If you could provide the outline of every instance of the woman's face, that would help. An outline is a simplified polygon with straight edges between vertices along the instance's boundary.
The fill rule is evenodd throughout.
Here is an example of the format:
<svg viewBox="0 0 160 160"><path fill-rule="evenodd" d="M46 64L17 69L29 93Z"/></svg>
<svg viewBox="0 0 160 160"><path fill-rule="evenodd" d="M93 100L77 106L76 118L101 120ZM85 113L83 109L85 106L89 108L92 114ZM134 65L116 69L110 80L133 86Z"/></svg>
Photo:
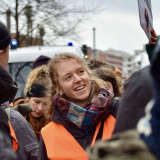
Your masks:
<svg viewBox="0 0 160 160"><path fill-rule="evenodd" d="M55 86L55 88L59 94L65 94L71 102L72 102L83 107L87 104L89 95L90 94L91 86L90 78L88 74L80 64L74 59L70 59L62 62L59 62L56 67L57 69L58 78L59 86L61 87Z"/></svg>
<svg viewBox="0 0 160 160"><path fill-rule="evenodd" d="M31 112L32 115L37 118L43 115L48 106L50 100L49 97L30 97L29 100L30 107L32 108L33 112Z"/></svg>

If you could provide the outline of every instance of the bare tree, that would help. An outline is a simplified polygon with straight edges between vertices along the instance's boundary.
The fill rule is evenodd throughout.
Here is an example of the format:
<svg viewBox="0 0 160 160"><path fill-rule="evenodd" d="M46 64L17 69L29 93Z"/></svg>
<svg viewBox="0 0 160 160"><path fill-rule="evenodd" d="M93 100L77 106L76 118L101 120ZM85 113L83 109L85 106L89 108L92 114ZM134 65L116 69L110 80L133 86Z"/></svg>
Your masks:
<svg viewBox="0 0 160 160"><path fill-rule="evenodd" d="M11 20L12 24L11 25L11 32L15 32L16 34L16 38L18 42L19 46L21 46L22 38L20 41L20 35L24 35L28 38L27 42L27 46L32 44L31 39L32 41L32 37L37 37L38 34L41 41L42 42L43 42L43 38L45 35L45 43L51 45L52 45L57 38L62 37L70 37L74 38L75 37L77 32L78 26L84 20L87 14L102 10L98 7L90 8L91 7L85 5L85 2L77 5L76 6L77 2L76 0L12 0L8 1L4 0L0 0L0 5L2 6L0 9L0 13L6 13L7 10L10 10Z"/></svg>

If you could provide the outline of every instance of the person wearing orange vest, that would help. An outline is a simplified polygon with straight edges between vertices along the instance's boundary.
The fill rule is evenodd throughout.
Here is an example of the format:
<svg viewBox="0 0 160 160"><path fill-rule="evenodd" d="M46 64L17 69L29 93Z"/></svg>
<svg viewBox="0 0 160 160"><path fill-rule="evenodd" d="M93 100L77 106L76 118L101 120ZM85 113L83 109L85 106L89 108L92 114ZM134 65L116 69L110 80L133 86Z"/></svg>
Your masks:
<svg viewBox="0 0 160 160"><path fill-rule="evenodd" d="M11 159L13 160L17 160L17 155L15 151L13 150L12 141L11 142L12 137L11 137L9 128L8 123L8 119L6 114L3 109L0 108L0 118L1 116L0 121L0 159L11 160Z"/></svg>
<svg viewBox="0 0 160 160"><path fill-rule="evenodd" d="M82 59L70 53L64 53L54 56L50 62L49 66L49 72L54 88L57 92L53 99L54 109L52 118L50 123L45 126L41 131L41 136L38 156L38 160L87 160L88 156L85 150L88 145L94 146L95 141L99 139L104 140L111 138L115 123L115 116L116 108L112 105L113 93L108 89L103 87L100 79L93 77L90 71L86 66Z"/></svg>
<svg viewBox="0 0 160 160"><path fill-rule="evenodd" d="M9 144L15 157L11 157L9 152L2 157L0 157L0 159L6 159L4 160L10 159L14 160L16 156L16 160L37 160L38 142L36 136L32 128L22 115L16 111L10 109L9 105L9 101L14 98L17 92L18 88L17 84L13 80L11 76L7 70L6 69L8 63L9 55L10 44L11 38L9 32L3 23L0 22L0 132L2 131L1 130L5 133L8 138L10 142ZM2 142L1 140L0 143Z"/></svg>
<svg viewBox="0 0 160 160"><path fill-rule="evenodd" d="M7 66L9 57L9 53L11 37L8 30L7 29L5 25L1 22L0 23L0 108L2 104L15 96L16 93L18 88L16 83L14 83L11 77L7 71L5 69ZM6 114L5 113L1 107L1 119L0 124L1 130L2 130L7 134L10 139L12 143L13 149L13 151L17 151L18 147L18 143L17 142L16 137L12 128L8 120L8 118ZM11 92L7 93L8 89L10 89L9 91Z"/></svg>

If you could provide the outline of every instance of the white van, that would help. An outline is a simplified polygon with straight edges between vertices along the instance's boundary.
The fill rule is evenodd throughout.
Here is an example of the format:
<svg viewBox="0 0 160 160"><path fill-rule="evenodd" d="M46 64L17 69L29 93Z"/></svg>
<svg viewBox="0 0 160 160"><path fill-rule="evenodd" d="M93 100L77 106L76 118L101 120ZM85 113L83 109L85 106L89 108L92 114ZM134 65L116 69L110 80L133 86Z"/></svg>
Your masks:
<svg viewBox="0 0 160 160"><path fill-rule="evenodd" d="M56 54L67 52L75 54L81 58L83 59L84 55L80 47L72 46L47 46L49 47L43 46L36 46L32 47L27 47L14 49L10 50L9 57L8 70L11 74L14 80L18 83L19 89L16 95L16 97L22 96L23 94L24 85L25 85L28 75L32 69L32 65L34 60L38 58L40 55L44 55L49 57L51 58Z"/></svg>

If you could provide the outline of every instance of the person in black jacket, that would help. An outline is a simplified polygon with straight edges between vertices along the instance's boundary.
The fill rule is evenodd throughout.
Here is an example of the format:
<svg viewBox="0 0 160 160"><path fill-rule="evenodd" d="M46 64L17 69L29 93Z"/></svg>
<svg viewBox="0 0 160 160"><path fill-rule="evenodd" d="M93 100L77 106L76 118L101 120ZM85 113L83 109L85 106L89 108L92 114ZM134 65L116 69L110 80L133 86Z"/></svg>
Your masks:
<svg viewBox="0 0 160 160"><path fill-rule="evenodd" d="M17 85L13 82L11 77L7 71L5 69L8 63L9 54L9 50L10 46L9 46L11 39L10 35L7 29L4 24L0 22L0 105L5 102L14 97L17 91ZM4 110L0 107L0 148L0 159L7 160L11 160L9 159L15 160L17 156L15 152L12 149L12 144L11 140L12 140L10 133L8 122L8 118ZM5 91L9 88L10 88L10 92L9 92L5 94Z"/></svg>
<svg viewBox="0 0 160 160"><path fill-rule="evenodd" d="M9 33L5 26L0 21L0 111L1 109L0 116L0 130L1 130L8 136L10 143L10 149L11 147L13 153L17 156L16 160L28 160L26 159L32 160L37 160L38 142L36 136L32 128L21 114L14 110L10 109L8 102L15 97L16 94L18 89L16 82L14 82L11 76L7 70L6 69L8 62L9 56L10 42L11 38ZM5 157L1 158L0 159L4 159L3 160L8 158L9 154L5 154ZM9 160L13 159L14 160L14 156L12 159L10 156ZM10 133L13 133L14 131L15 135Z"/></svg>
<svg viewBox="0 0 160 160"><path fill-rule="evenodd" d="M123 132L130 129L135 129L139 120L145 115L145 108L148 102L152 99L153 95L152 90L152 81L150 71L150 65L146 67L133 73L127 82L125 83L124 88L124 92L118 109L117 116L117 120L114 131L114 134L117 133ZM153 29L151 32L151 37L152 41L148 41L150 42L146 45L146 49L150 63L152 63L153 57L153 52L157 38L156 32Z"/></svg>
<svg viewBox="0 0 160 160"><path fill-rule="evenodd" d="M17 156L15 152L12 149L12 144L9 137L8 133L8 129L5 124L2 123L5 122L4 119L7 118L5 113L0 107L0 114L1 118L0 123L0 159L7 160L17 160ZM2 120L3 118L3 122ZM7 128L4 128L5 127Z"/></svg>
<svg viewBox="0 0 160 160"><path fill-rule="evenodd" d="M145 116L142 118L140 120L138 124L137 129L141 137L147 145L148 147L157 158L159 160L160 160L160 151L159 153L160 147L160 136L159 138L160 130L160 115L159 117L160 109L160 45L159 47L160 40L160 36L159 36L157 41L156 46L154 50L154 58L152 62L153 62L151 66L151 71L153 91L153 98L147 105L145 110L146 112Z"/></svg>

